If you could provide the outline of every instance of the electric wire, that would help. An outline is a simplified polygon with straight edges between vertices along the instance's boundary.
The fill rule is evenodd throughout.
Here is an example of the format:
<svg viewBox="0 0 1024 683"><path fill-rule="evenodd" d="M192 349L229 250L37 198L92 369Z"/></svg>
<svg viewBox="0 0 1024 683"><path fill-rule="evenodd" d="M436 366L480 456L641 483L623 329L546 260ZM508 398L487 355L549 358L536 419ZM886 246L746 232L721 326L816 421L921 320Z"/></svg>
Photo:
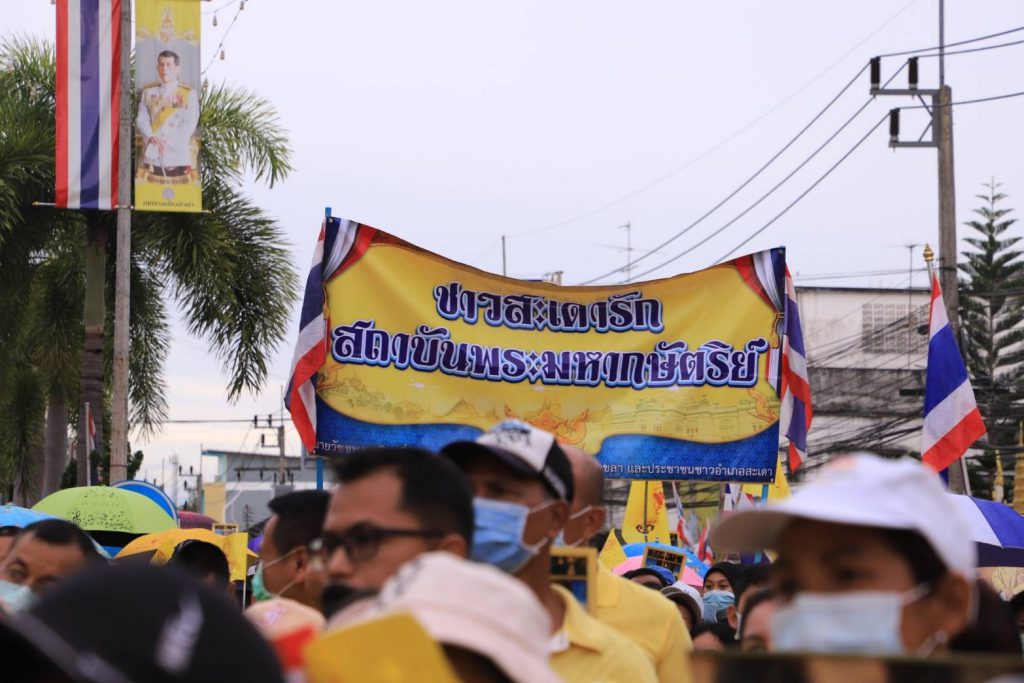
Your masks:
<svg viewBox="0 0 1024 683"><path fill-rule="evenodd" d="M735 132L703 152L650 182L634 190L584 213L535 229L508 235L515 237L532 235L561 227L583 220L624 202L670 179L723 147L769 116L796 97L828 73L854 52L920 0L910 0L871 32L816 75L774 106Z"/></svg>
<svg viewBox="0 0 1024 683"><path fill-rule="evenodd" d="M1024 96L1024 90L1016 92L967 100L962 100L945 104L933 105L939 107L951 107L982 103L1014 98ZM926 105L913 105L915 106L899 107L901 110L924 109L930 109L933 107Z"/></svg>
<svg viewBox="0 0 1024 683"><path fill-rule="evenodd" d="M802 137L805 132L815 123L852 87L868 67L864 65L836 95L806 124L782 147L750 176L709 210L678 232L652 249L646 251L637 258L629 262L632 267L680 238L707 218L729 201L758 177L785 152ZM626 267L620 267L601 275L580 284L587 285L623 271Z"/></svg>
<svg viewBox="0 0 1024 683"><path fill-rule="evenodd" d="M223 34L219 43L213 54L204 69L202 70L201 75L203 75L209 70L220 53L228 36L234 27L241 12L244 6L244 4L240 2L238 8L235 12L231 22Z"/></svg>
<svg viewBox="0 0 1024 683"><path fill-rule="evenodd" d="M978 42L1022 31L1024 31L1024 26L1021 26L1003 31L973 38L945 44L944 46L935 46L926 48L881 54L876 56L883 58L908 55L912 55L917 53L926 52Z"/></svg>
<svg viewBox="0 0 1024 683"><path fill-rule="evenodd" d="M917 56L921 58L946 57L967 54L980 52L1024 44L1024 39L1010 42L975 48L942 53L923 54Z"/></svg>
<svg viewBox="0 0 1024 683"><path fill-rule="evenodd" d="M888 114L886 114L832 166L810 186L773 218L719 258L714 263L720 263L740 249L762 233L784 215L823 181L865 142L888 118Z"/></svg>
<svg viewBox="0 0 1024 683"><path fill-rule="evenodd" d="M689 254L718 235L748 213L775 192L813 159L847 127L875 100L872 96L834 132L793 170L743 211L731 220L683 251L664 261L659 265L637 274L634 278L641 278L664 267ZM884 116L867 135L863 138L831 168L793 202L771 220L729 253L738 249L762 232L784 214L812 190L854 151L885 119ZM631 267L648 256L680 237L690 228L692 224L660 245L642 255L630 263ZM884 87L893 81L907 65L905 63L892 74L883 86ZM838 99L838 95L828 104L826 109ZM848 89L853 81L840 92L840 95ZM621 267L612 272L620 272L625 269ZM590 284L596 280L592 279L582 284ZM807 129L808 125L797 135L799 136ZM609 274L606 274L596 279L601 279ZM715 263L719 263L724 257Z"/></svg>

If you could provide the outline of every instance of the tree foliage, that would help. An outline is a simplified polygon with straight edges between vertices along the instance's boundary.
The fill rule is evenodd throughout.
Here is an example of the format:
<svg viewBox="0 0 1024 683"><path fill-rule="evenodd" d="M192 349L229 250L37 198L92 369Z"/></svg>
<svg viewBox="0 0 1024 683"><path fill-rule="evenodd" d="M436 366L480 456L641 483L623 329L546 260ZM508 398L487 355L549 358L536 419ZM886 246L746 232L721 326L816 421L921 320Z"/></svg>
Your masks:
<svg viewBox="0 0 1024 683"><path fill-rule="evenodd" d="M1021 238L1007 233L1016 221L1008 216L1013 210L999 206L1008 196L999 191L999 184L992 181L985 186L987 192L977 196L984 203L973 212L979 217L965 224L974 231L963 239L972 248L963 252L959 267L963 277L961 284L961 318L962 344L976 398L988 430L983 445L986 449L982 470L995 471L995 449L1003 453L1004 464L1008 463L1007 454L1014 453L1018 424L1024 412L1018 398L1024 373L1024 305L1024 262L1021 251L1015 248Z"/></svg>
<svg viewBox="0 0 1024 683"><path fill-rule="evenodd" d="M201 91L202 144L200 155L205 213L189 214L142 212L133 213L131 268L129 396L132 425L137 435L152 436L167 417L164 365L170 342L169 315L174 308L186 322L188 333L204 340L223 366L228 400L260 391L267 378L267 358L285 337L297 280L280 227L245 190L284 181L291 169L287 138L273 105L249 91L227 85L204 85ZM35 476L47 398L59 394L68 406L67 419L73 430L78 418L86 276L85 226L106 228L106 249L105 324L104 383L110 395L115 249L114 214L61 211L33 206L33 202L54 201L55 53L48 42L19 36L0 41L0 186L0 299L6 320L0 327L0 483L19 484ZM107 451L109 438L100 447Z"/></svg>

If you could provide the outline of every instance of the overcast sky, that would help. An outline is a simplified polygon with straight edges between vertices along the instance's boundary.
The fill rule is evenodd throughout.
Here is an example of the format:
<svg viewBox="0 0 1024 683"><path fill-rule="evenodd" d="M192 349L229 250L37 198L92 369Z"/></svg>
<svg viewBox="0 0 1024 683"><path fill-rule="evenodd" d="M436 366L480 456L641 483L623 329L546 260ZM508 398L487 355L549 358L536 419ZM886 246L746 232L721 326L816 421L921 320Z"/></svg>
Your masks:
<svg viewBox="0 0 1024 683"><path fill-rule="evenodd" d="M527 278L562 269L567 284L586 280L625 264L626 252L602 245L625 245L624 223L631 222L634 246L652 248L697 219L756 170L812 118L874 54L934 46L938 41L938 0L781 0L777 2L610 2L602 0L378 2L248 0L227 37L237 1L203 2L204 63L224 37L225 61L214 59L207 78L251 89L275 104L290 135L296 171L277 188L251 187L255 199L280 221L303 279L325 206L450 257L501 272L500 235L508 235L508 274ZM937 242L937 179L934 149L888 150L885 123L819 187L737 254L784 244L791 269L803 284L907 286L907 274L815 281L810 275L907 269L909 243ZM969 220L983 183L995 176L1016 207L1024 194L1024 98L960 107L954 111L958 223ZM264 394L228 405L218 363L179 324L166 366L171 418L248 418L278 410L292 352L292 337L277 350ZM720 234L656 273L660 276L707 267L742 242L812 184L891 108L916 102L881 97L786 185ZM804 137L744 191L687 234L636 266L639 273L696 244L748 207L799 164L869 98L866 72ZM946 75L956 101L1024 90L1023 45L947 58ZM260 434L241 425L169 425L144 448L146 476L160 478L161 459L176 453L185 465L199 463L200 446L254 449ZM1024 25L1024 4L1016 0L947 0L946 41L953 42ZM45 0L6 0L3 32L54 37L55 8ZM923 111L903 114L903 138L916 139L926 122ZM937 84L937 59L921 64L921 87ZM883 59L883 79L900 66L900 58ZM298 439L289 431L289 452L298 452ZM991 42L1021 40L1021 32ZM906 87L903 73L892 86Z"/></svg>

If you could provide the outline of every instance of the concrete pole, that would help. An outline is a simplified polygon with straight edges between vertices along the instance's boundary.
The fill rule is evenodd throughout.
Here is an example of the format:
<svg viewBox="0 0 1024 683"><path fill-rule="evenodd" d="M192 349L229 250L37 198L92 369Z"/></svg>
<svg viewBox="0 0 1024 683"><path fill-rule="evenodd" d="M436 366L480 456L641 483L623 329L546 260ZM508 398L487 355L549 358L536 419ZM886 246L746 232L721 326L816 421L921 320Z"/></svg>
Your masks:
<svg viewBox="0 0 1024 683"><path fill-rule="evenodd" d="M285 430L283 422L278 427L279 465L279 485L283 486L286 482L286 467L285 444Z"/></svg>
<svg viewBox="0 0 1024 683"><path fill-rule="evenodd" d="M938 151L939 239L939 276L951 328L958 343L961 338L959 332L959 296L958 287L954 160L953 151L951 89L948 85L942 85L935 100L937 107L936 115ZM971 495L965 458L960 458L957 464L949 468L949 490L954 493Z"/></svg>
<svg viewBox="0 0 1024 683"><path fill-rule="evenodd" d="M121 0L121 41L120 50L121 84L118 159L118 197L115 274L115 300L113 354L113 378L111 452L109 478L110 484L127 478L128 440L128 381L131 226L132 152L134 146L132 116L134 92L130 61L132 40L131 0Z"/></svg>

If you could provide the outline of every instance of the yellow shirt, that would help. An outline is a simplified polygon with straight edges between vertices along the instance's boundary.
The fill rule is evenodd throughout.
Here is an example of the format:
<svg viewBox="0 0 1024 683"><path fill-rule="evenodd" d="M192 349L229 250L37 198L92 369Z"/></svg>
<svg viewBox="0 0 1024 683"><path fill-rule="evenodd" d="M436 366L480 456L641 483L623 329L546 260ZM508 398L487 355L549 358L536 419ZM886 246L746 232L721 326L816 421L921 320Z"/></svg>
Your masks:
<svg viewBox="0 0 1024 683"><path fill-rule="evenodd" d="M692 641L681 616L673 603L655 591L617 576L599 563L596 584L596 609L592 614L602 623L613 628L637 644L651 659L656 667L659 680L663 683L687 683L693 679L687 655L692 649Z"/></svg>
<svg viewBox="0 0 1024 683"><path fill-rule="evenodd" d="M586 612L568 590L554 584L553 588L565 604L565 614L562 628L552 639L551 667L568 683L655 683L658 679L651 662L639 647L613 629L604 625Z"/></svg>

